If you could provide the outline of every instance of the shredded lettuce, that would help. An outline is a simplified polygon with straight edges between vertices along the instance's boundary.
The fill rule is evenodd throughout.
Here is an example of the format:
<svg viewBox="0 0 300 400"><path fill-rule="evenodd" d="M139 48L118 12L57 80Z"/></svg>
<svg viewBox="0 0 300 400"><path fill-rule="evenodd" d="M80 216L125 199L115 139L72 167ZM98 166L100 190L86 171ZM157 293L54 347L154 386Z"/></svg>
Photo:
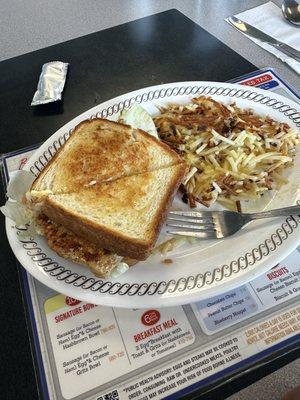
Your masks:
<svg viewBox="0 0 300 400"><path fill-rule="evenodd" d="M36 230L35 222L32 210L25 206L22 202L23 197L30 188L35 178L33 174L27 171L20 170L12 173L7 189L7 194L8 198L9 198L4 206L0 207L0 211L8 218L15 222L15 225L19 227L25 227L26 229L19 231L19 237L33 236L37 233Z"/></svg>
<svg viewBox="0 0 300 400"><path fill-rule="evenodd" d="M20 238L31 237L35 237L38 233L38 227L35 220L34 216L34 212L20 202L14 200L8 199L5 205L0 207L0 211L7 217L13 221L17 227L23 227L27 229L21 229L18 234Z"/></svg>
<svg viewBox="0 0 300 400"><path fill-rule="evenodd" d="M35 179L35 177L31 172L22 170L18 170L20 171L14 171L11 176L9 183L7 187L7 196L11 199L18 201L21 201L26 192L29 190L32 184Z"/></svg>
<svg viewBox="0 0 300 400"><path fill-rule="evenodd" d="M136 103L128 109L122 111L119 118L119 122L130 125L134 128L143 130L150 134L158 139L158 136L156 128L151 116L141 105Z"/></svg>
<svg viewBox="0 0 300 400"><path fill-rule="evenodd" d="M27 208L27 207L16 201L13 201L9 199L4 206L0 207L1 212L7 217L9 218L15 222L17 226L22 225L24 225L29 222L32 217L32 211Z"/></svg>
<svg viewBox="0 0 300 400"><path fill-rule="evenodd" d="M110 274L109 278L113 278L114 279L125 273L129 268L129 266L124 262L120 262L110 273Z"/></svg>

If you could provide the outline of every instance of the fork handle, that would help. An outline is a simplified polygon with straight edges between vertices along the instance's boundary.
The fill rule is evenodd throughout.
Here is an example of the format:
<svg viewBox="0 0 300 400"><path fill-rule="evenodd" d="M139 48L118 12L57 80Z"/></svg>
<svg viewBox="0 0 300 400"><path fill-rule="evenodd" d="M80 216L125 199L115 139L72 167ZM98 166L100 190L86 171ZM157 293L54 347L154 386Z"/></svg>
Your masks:
<svg viewBox="0 0 300 400"><path fill-rule="evenodd" d="M292 206L268 211L253 213L243 213L243 217L244 216L249 219L249 221L258 219L275 217L282 216L288 216L297 214L300 215L300 205L296 205L298 206Z"/></svg>

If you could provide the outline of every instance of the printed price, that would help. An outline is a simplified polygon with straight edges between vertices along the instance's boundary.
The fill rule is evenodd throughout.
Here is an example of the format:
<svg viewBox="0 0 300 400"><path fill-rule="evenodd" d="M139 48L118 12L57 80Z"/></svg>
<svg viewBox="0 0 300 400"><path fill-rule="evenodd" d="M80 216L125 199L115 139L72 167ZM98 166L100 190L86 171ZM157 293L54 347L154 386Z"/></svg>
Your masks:
<svg viewBox="0 0 300 400"><path fill-rule="evenodd" d="M104 334L110 331L115 329L116 328L115 324L112 324L108 326L103 328L100 330L101 334Z"/></svg>
<svg viewBox="0 0 300 400"><path fill-rule="evenodd" d="M109 356L109 361L112 362L118 359L119 358L123 357L125 355L124 351L120 351L122 352L117 352L116 354Z"/></svg>

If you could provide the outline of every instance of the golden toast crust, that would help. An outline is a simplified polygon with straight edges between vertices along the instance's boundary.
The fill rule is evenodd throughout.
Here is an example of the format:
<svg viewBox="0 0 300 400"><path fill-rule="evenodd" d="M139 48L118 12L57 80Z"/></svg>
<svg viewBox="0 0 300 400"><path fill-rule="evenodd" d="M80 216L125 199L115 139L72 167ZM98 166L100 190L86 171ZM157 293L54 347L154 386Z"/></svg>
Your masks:
<svg viewBox="0 0 300 400"><path fill-rule="evenodd" d="M32 184L32 190L39 190L50 189L53 194L60 193L70 193L79 191L82 186L86 186L95 180L99 183L106 181L112 181L121 177L133 175L157 169L153 164L154 159L150 157L149 148L155 148L170 159L169 165L174 165L182 161L179 155L165 144L143 131L138 129L134 129L130 126L98 118L90 120L85 120L77 125L65 145L61 147ZM43 187L43 181L52 175L56 175L60 178L61 184L58 190L54 188ZM81 133L84 128L88 129L94 127L89 134L90 140L80 141L76 143L77 137ZM106 132L106 135L101 135L101 131ZM57 178L53 176L52 180L55 181ZM110 130L112 134L107 136ZM62 186L66 183L66 187Z"/></svg>
<svg viewBox="0 0 300 400"><path fill-rule="evenodd" d="M177 167L175 172L170 180L168 189L157 210L155 220L153 224L151 233L147 239L139 239L130 237L117 231L96 223L83 215L79 215L55 201L55 196L48 196L44 202L43 211L49 218L57 223L67 227L71 231L99 246L116 253L121 256L126 256L140 260L144 260L149 256L157 238L174 196L186 172L186 164L180 163Z"/></svg>

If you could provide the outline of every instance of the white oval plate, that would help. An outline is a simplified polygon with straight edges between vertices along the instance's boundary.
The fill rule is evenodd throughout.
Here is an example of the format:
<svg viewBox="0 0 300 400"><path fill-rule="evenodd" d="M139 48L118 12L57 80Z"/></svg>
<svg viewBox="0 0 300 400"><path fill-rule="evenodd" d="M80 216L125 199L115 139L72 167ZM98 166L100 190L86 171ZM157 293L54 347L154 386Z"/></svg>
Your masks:
<svg viewBox="0 0 300 400"><path fill-rule="evenodd" d="M271 268L296 248L300 242L300 216L255 222L235 235L224 240L212 241L199 241L196 245L184 244L164 256L156 254L145 261L137 264L126 273L115 280L103 280L94 276L89 269L71 262L60 257L48 247L44 238L40 237L29 240L19 240L18 231L10 219L6 219L6 225L8 238L15 255L28 272L41 282L55 290L78 299L96 304L118 307L130 307L134 308L170 306L193 302L231 289L251 280ZM295 127L300 126L300 110L299 105L279 95L254 88L245 87L235 84L208 82L182 82L155 86L131 92L100 104L75 118L56 132L35 152L26 165L25 169L30 170L37 175L69 136L71 130L81 121L95 116L117 120L121 110L136 102L140 103L152 116L158 113L157 105L162 105L170 102L187 103L195 95L206 94L226 104L234 100L240 108L251 108L259 114L266 115ZM249 209L254 210L279 207L296 204L300 197L300 155L298 150L294 167L288 170L289 183L262 203L249 203ZM184 206L179 197L173 202L173 207ZM166 265L162 262L166 258L171 258L174 263ZM158 242L167 239L163 229Z"/></svg>

